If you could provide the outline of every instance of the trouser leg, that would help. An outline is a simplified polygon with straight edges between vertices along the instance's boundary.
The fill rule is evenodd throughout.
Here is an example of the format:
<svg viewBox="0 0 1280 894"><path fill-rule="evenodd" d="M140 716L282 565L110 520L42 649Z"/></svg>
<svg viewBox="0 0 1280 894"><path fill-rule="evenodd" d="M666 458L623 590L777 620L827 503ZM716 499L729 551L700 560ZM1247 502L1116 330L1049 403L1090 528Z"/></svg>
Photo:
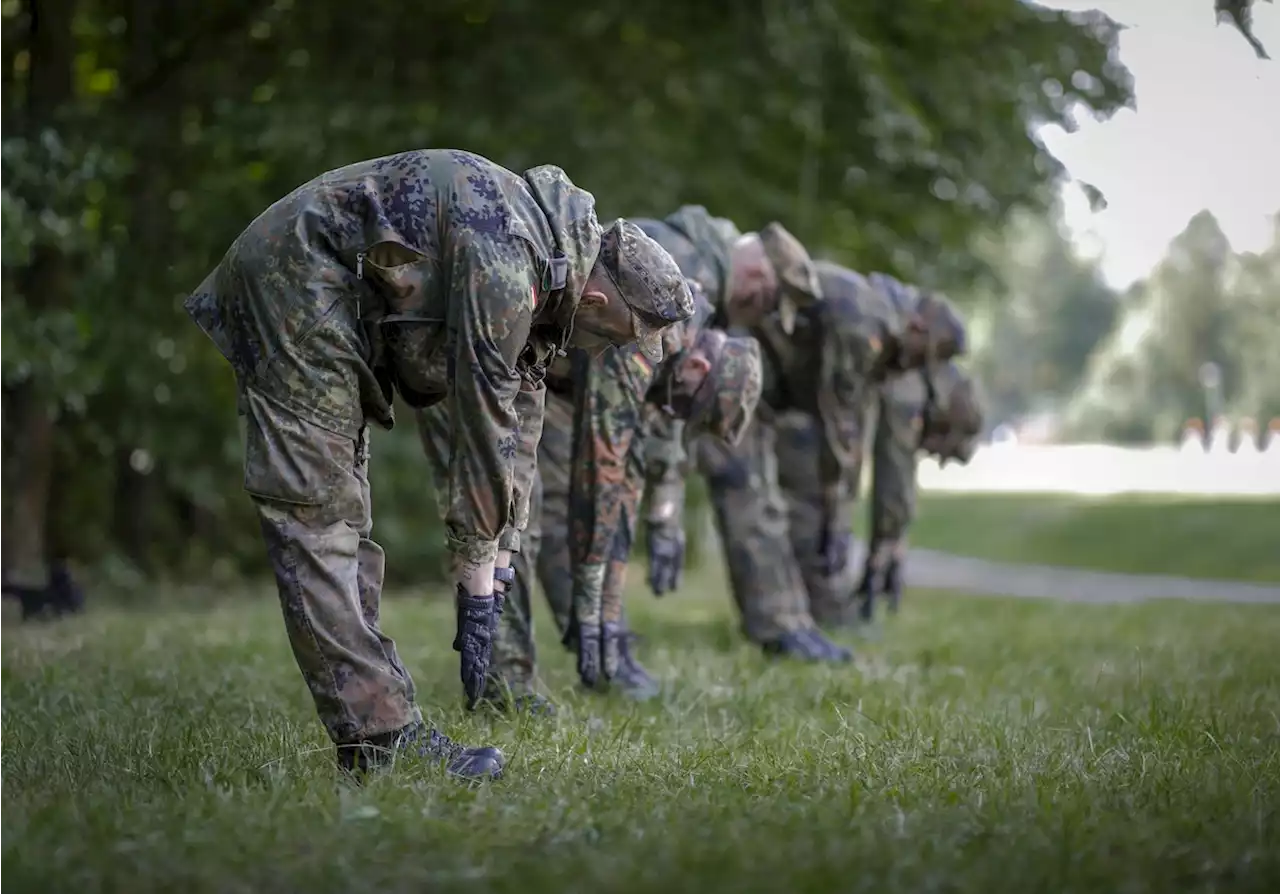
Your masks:
<svg viewBox="0 0 1280 894"><path fill-rule="evenodd" d="M297 664L313 696L320 718L334 742L349 743L399 729L422 719L414 701L414 687L397 654L393 641L376 626L383 565L382 550L370 538L372 523L367 474L366 430L357 441L322 429L268 399L249 392L242 403L246 410L245 486L254 501L276 581L287 633Z"/></svg>

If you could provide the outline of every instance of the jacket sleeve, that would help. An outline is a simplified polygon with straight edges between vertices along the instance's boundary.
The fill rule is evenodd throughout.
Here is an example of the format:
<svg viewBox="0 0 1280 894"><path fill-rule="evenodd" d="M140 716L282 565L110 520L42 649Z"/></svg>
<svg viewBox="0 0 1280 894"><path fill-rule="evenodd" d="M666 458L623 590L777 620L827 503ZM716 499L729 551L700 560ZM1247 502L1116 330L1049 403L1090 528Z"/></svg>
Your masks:
<svg viewBox="0 0 1280 894"><path fill-rule="evenodd" d="M644 453L644 488L649 497L648 523L671 530L682 528L685 497L685 482L689 461L683 446L684 422L653 411L645 438Z"/></svg>
<svg viewBox="0 0 1280 894"><path fill-rule="evenodd" d="M448 495L446 526L450 550L468 561L485 562L495 559L501 537L518 528L521 500L525 501L523 517L527 519L527 487L521 496L519 463L531 461L521 446L521 415L527 430L534 422L541 431L541 405L535 394L521 400L523 380L517 367L531 330L538 262L530 245L514 236L463 229L453 234L447 245L441 272L448 285L448 360L450 435Z"/></svg>
<svg viewBox="0 0 1280 894"><path fill-rule="evenodd" d="M573 462L571 468L569 509L573 559L576 566L605 564L613 553L616 532L628 505L635 505L641 485L629 471L632 450L640 446L634 443L642 430L645 395L653 377L652 364L634 347L611 349L592 359L580 352L575 356L574 381L575 402Z"/></svg>
<svg viewBox="0 0 1280 894"><path fill-rule="evenodd" d="M853 476L858 474L862 452L863 422L867 414L868 402L875 394L870 376L874 354L874 338L861 322L847 321L829 325L821 344L817 404L821 435L819 472L823 490L824 507L828 513L836 513L846 497L845 490L854 488Z"/></svg>
<svg viewBox="0 0 1280 894"><path fill-rule="evenodd" d="M872 446L873 456L870 542L872 546L901 540L914 517L916 498L916 457L923 404L913 398L918 374L910 373L879 388L879 412Z"/></svg>

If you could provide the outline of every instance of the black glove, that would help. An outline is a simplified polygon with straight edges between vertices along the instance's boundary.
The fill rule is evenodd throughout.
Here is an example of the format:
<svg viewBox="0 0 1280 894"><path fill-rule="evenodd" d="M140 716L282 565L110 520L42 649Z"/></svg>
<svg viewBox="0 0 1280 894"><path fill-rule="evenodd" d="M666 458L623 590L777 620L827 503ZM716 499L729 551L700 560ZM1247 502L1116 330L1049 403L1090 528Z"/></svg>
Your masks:
<svg viewBox="0 0 1280 894"><path fill-rule="evenodd" d="M889 612L896 614L899 608L902 594L902 574L901 561L896 552L890 552L886 555L881 555L882 551L872 546L868 552L862 577L856 591L859 598L859 614L861 619L868 622L873 619L875 597L882 594L887 597Z"/></svg>
<svg viewBox="0 0 1280 894"><path fill-rule="evenodd" d="M648 530L649 574L648 583L655 596L661 596L678 588L680 583L684 564L686 544L683 529L654 523L650 523Z"/></svg>
<svg viewBox="0 0 1280 894"><path fill-rule="evenodd" d="M874 600L877 590L877 575L872 555L868 554L861 579L856 590L858 598L859 618L864 622L868 623L872 621L874 616Z"/></svg>
<svg viewBox="0 0 1280 894"><path fill-rule="evenodd" d="M842 573L847 566L852 548L852 533L827 520L823 526L819 544L819 549L822 560L823 574L828 577L835 577Z"/></svg>
<svg viewBox="0 0 1280 894"><path fill-rule="evenodd" d="M610 622L603 625L586 624L572 620L563 642L568 646L575 649L577 654L577 668L580 679L585 686L592 689L600 688L616 675L620 660L621 626Z"/></svg>
<svg viewBox="0 0 1280 894"><path fill-rule="evenodd" d="M497 594L489 596L470 596L463 587L458 584L456 633L452 649L461 653L460 674L469 710L473 710L483 695L492 657L492 648L497 632L499 618L503 609L503 597Z"/></svg>
<svg viewBox="0 0 1280 894"><path fill-rule="evenodd" d="M900 559L895 555L890 560L885 570L883 588L888 598L888 608L891 614L898 614L902 593L902 571Z"/></svg>

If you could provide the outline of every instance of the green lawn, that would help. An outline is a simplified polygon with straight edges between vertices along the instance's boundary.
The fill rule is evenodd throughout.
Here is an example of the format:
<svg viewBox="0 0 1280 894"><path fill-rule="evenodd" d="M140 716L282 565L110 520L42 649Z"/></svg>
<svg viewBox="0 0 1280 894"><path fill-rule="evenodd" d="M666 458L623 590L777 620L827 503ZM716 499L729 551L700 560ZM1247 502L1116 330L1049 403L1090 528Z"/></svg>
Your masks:
<svg viewBox="0 0 1280 894"><path fill-rule="evenodd" d="M921 495L917 520L911 532L911 545L1002 561L1084 567L1101 570L1260 582L1280 582L1280 500L1252 499L1220 500L1134 496L1095 498L1042 494L1012 495L930 494Z"/></svg>
<svg viewBox="0 0 1280 894"><path fill-rule="evenodd" d="M329 749L289 654L273 600L257 598L149 615L102 609L63 624L26 628L10 622L3 632L3 862L9 891L354 892L808 892L1271 891L1280 886L1280 606L1062 605L912 593L880 642L862 646L854 668L772 666L737 640L720 580L704 573L680 597L633 599L644 655L670 686L664 699L640 707L575 692L571 658L544 638L544 673L565 711L553 722L470 716L460 708L450 609L439 601L401 596L385 611L429 713L460 740L501 744L510 758L505 781L472 789L419 766L356 791L336 783Z"/></svg>

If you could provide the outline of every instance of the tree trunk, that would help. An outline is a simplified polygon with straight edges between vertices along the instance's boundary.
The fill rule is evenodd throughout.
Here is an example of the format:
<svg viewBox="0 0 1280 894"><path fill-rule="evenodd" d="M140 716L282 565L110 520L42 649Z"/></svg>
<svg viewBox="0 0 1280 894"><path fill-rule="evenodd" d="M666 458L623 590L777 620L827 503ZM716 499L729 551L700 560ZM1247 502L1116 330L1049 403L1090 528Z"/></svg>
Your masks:
<svg viewBox="0 0 1280 894"><path fill-rule="evenodd" d="M12 396L8 424L13 426L13 484L6 489L3 563L16 576L42 578L46 555L47 520L56 427L56 398L46 383L33 378L18 388ZM52 125L73 96L74 49L72 31L75 0L36 0L31 4L29 24L29 62L26 101L20 116L21 130L28 139L35 139L44 128ZM69 305L72 281L57 247L43 244L36 249L31 263L14 277L19 299L43 311Z"/></svg>

